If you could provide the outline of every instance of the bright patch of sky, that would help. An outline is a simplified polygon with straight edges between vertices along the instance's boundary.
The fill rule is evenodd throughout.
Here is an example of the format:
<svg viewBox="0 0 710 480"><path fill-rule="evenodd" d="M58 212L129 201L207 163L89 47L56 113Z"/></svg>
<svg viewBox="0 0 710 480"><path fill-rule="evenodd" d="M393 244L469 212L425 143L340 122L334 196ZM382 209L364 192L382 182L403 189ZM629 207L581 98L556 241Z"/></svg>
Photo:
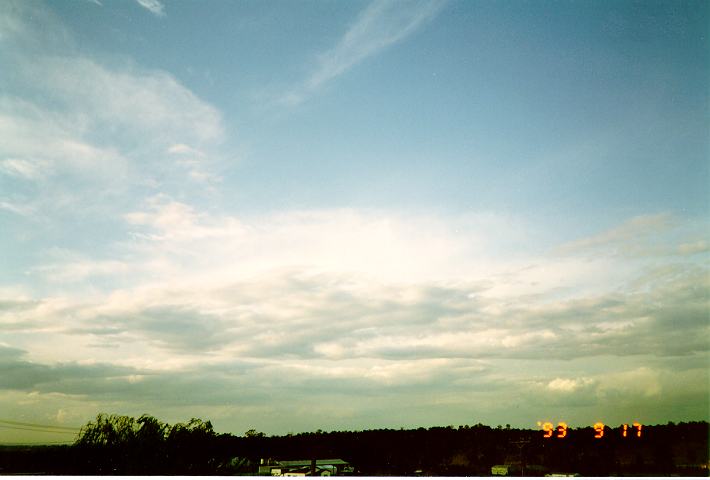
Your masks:
<svg viewBox="0 0 710 480"><path fill-rule="evenodd" d="M251 428L267 432L485 423L535 427L537 420L563 420L570 424L708 420L709 211L709 10L707 2L428 1L282 2L96 1L70 2L8 1L0 12L0 259L0 408L3 418L27 423L81 425L98 413L151 414L171 423L196 416L212 420L218 431L241 433ZM0 442L60 441L67 436L0 427Z"/></svg>

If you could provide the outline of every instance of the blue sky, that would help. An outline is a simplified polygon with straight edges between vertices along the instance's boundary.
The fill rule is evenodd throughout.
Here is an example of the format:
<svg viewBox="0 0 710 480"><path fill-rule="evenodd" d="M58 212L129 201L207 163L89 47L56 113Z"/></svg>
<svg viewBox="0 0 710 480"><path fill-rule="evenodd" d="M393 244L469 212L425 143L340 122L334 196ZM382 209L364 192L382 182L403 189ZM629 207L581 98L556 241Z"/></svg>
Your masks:
<svg viewBox="0 0 710 480"><path fill-rule="evenodd" d="M708 157L708 5L702 2L335 1L79 1L9 3L0 14L0 79L0 365L8 378L0 383L0 404L7 417L29 422L80 425L100 411L154 415L172 422L198 415L212 420L218 430L240 433L252 427L272 434L303 430L478 423L534 426L538 420L564 420L571 424L708 419ZM4 429L0 441L50 441L34 432Z"/></svg>

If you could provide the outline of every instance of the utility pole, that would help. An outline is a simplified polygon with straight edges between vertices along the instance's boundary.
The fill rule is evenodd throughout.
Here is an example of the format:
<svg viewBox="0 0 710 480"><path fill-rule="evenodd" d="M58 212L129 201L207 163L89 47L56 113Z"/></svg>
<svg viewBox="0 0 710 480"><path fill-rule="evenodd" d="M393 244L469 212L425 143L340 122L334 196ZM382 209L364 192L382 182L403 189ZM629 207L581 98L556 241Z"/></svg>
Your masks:
<svg viewBox="0 0 710 480"><path fill-rule="evenodd" d="M530 443L530 439L521 439L516 441L512 441L509 443L516 445L519 449L519 453L521 464L521 476L524 476L524 472L525 462L522 452L523 448L528 444Z"/></svg>

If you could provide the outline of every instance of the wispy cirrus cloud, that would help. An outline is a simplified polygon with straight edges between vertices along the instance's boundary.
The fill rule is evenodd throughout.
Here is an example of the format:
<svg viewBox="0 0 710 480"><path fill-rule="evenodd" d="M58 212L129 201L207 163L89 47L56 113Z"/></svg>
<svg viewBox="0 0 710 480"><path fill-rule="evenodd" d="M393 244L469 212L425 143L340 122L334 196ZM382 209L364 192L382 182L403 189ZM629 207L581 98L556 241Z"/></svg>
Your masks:
<svg viewBox="0 0 710 480"><path fill-rule="evenodd" d="M15 214L23 216L27 216L31 215L35 211L32 207L25 205L19 204L15 202L11 202L5 201L0 200L0 210L4 210Z"/></svg>
<svg viewBox="0 0 710 480"><path fill-rule="evenodd" d="M637 216L630 219L623 224L590 237L579 239L559 247L558 252L563 253L590 251L596 251L613 248L627 247L624 253L628 253L628 247L632 245L636 246L643 241L656 238L673 227L673 217L667 213Z"/></svg>
<svg viewBox="0 0 710 480"><path fill-rule="evenodd" d="M137 3L142 7L146 9L152 13L157 16L165 16L164 5L158 0L136 0Z"/></svg>
<svg viewBox="0 0 710 480"><path fill-rule="evenodd" d="M281 103L288 105L295 105L299 104L321 87L349 70L364 60L381 52L392 45L405 39L414 33L427 22L435 18L445 3L444 0L407 0L403 1L387 0L375 0L361 12L355 21L334 47L318 55L317 66L302 83L281 98Z"/></svg>
<svg viewBox="0 0 710 480"><path fill-rule="evenodd" d="M15 177L32 180L41 175L38 166L25 160L12 158L7 158L7 159L0 161L0 172L2 172Z"/></svg>

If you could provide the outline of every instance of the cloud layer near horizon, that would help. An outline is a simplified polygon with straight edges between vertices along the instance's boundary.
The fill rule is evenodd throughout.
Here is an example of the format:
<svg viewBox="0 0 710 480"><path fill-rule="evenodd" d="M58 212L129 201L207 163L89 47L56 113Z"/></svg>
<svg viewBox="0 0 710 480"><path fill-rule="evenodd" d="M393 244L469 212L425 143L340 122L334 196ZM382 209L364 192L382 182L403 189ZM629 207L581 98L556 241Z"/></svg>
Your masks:
<svg viewBox="0 0 710 480"><path fill-rule="evenodd" d="M254 427L283 433L283 398L304 409L328 392L309 415L301 414L293 429L306 428L318 420L331 428L356 426L363 421L364 396L370 398L367 410L374 424L413 423L390 399L400 396L420 408L432 408L445 398L446 406L424 421L433 422L479 414L502 421L511 401L529 403L515 422L537 410L551 416L556 408L578 423L616 403L620 416L634 409L660 422L658 407L674 398L676 408L701 416L707 383L702 364L707 355L708 273L679 244L649 256L641 239L649 220L634 219L620 229L639 227L632 240L608 233L607 243L578 241L555 253L514 259L476 257L475 244L483 250L500 232L481 239L480 228L450 225L430 219L405 219L352 211L295 212L249 222L232 217L214 217L165 198L150 200L145 211L127 213L124 220L139 231L110 258L94 259L66 254L33 274L63 294L42 298L12 290L2 294L0 317L8 344L5 357L5 389L40 395L63 395L72 402L120 406L131 411L184 407L199 410L219 422L221 413L227 418L224 428ZM647 238L676 237L679 228L651 221L662 226ZM637 248L639 257L615 258L618 248ZM332 406L337 397L349 398L350 414ZM64 418L82 418L86 409L64 409ZM96 289L102 277L114 280L112 288Z"/></svg>

